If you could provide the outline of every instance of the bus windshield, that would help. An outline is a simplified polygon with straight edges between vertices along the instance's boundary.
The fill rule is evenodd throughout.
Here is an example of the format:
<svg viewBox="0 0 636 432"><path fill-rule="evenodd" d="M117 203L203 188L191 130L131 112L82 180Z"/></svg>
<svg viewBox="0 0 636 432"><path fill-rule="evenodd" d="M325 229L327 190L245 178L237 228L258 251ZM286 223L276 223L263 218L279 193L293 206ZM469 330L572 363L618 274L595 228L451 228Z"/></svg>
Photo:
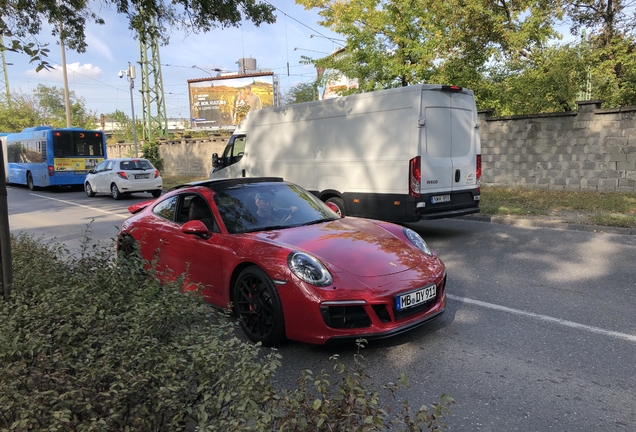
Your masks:
<svg viewBox="0 0 636 432"><path fill-rule="evenodd" d="M104 157L104 151L102 139L102 134L98 132L70 131L55 131L53 134L53 153L55 157L91 156Z"/></svg>

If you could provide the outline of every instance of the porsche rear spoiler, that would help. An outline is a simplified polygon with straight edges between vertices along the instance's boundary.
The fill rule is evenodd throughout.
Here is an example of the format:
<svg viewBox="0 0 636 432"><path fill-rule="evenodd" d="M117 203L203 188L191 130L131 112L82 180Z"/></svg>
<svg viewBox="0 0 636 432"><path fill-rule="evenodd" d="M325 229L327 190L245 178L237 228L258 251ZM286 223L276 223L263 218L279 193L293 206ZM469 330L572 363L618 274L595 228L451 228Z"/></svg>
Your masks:
<svg viewBox="0 0 636 432"><path fill-rule="evenodd" d="M156 200L147 200L149 201L145 201L134 204L128 207L128 211L132 214L136 214L144 209L149 205L155 201Z"/></svg>

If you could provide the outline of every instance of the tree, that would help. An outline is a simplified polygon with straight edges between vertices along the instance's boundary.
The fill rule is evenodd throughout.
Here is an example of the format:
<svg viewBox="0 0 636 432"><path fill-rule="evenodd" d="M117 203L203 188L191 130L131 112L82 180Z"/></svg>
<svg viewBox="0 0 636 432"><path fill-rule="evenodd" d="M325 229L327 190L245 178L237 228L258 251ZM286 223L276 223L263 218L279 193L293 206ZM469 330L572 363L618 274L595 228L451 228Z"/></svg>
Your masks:
<svg viewBox="0 0 636 432"><path fill-rule="evenodd" d="M168 1L160 0L103 0L99 2L92 2L88 0L0 0L0 34L8 36L11 42L6 48L18 52L23 52L38 63L38 70L49 66L46 61L47 48L27 40L40 34L43 29L42 23L60 23L62 26L50 25L52 35L63 40L67 48L82 53L87 49L85 29L88 22L100 24L106 23L99 13L104 6L113 8L127 17L130 29L135 31L142 41L157 39L164 43L168 42L170 31L177 29L190 33L206 32L217 27L238 26L243 19L251 20L256 25L276 22L273 13L274 7L267 3L262 3L255 0L227 0L220 2L189 0Z"/></svg>
<svg viewBox="0 0 636 432"><path fill-rule="evenodd" d="M40 84L32 94L13 93L11 107L0 107L0 130L8 132L17 132L22 130L26 127L31 127L41 125L49 125L55 127L66 127L65 107L63 89L55 87L49 87ZM84 99L76 96L75 92L71 91L69 97L71 109L72 126L89 129L93 129L97 127L94 113L86 109Z"/></svg>
<svg viewBox="0 0 636 432"><path fill-rule="evenodd" d="M106 114L105 117L112 120L115 124L113 131L113 135L110 141L115 142L133 142L133 137L132 120L123 112L117 109L114 113ZM137 136L141 136L142 132L142 127L140 123L136 122L137 131Z"/></svg>
<svg viewBox="0 0 636 432"><path fill-rule="evenodd" d="M291 87L285 96L285 104L289 105L299 103L313 101L317 100L318 93L316 82L310 82L308 83L299 83Z"/></svg>
<svg viewBox="0 0 636 432"><path fill-rule="evenodd" d="M66 127L66 120L64 94L64 89L55 87L49 87L42 85L38 85L34 93L36 99L43 119L45 124L49 124L55 127ZM75 91L70 91L69 95L71 118L71 122L72 126L88 129L97 129L95 113L86 109L84 99L76 96Z"/></svg>
<svg viewBox="0 0 636 432"><path fill-rule="evenodd" d="M544 46L548 40L556 35L553 28L555 20L561 17L561 12L550 0L530 0L485 2L478 0L450 0L443 2L432 0L415 1L409 0L354 0L347 2L332 0L296 0L307 8L318 8L323 19L321 24L346 37L348 43L344 52L313 61L316 66L339 71L350 78L357 78L363 91L428 82L435 76L438 70L449 64L464 77L472 75L487 63L512 58L530 58L535 50Z"/></svg>

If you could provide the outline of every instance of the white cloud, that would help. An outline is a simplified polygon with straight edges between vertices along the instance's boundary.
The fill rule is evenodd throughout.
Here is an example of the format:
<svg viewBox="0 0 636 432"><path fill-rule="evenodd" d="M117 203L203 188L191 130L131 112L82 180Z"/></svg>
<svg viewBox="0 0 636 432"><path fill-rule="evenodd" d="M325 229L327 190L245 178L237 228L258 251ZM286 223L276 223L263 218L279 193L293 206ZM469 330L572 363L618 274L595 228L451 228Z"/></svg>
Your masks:
<svg viewBox="0 0 636 432"><path fill-rule="evenodd" d="M67 75L69 80L80 81L88 79L89 80L94 80L99 78L102 73L102 69L89 63L85 64L81 64L78 62L67 64ZM44 76L51 81L57 81L61 83L63 82L63 73L62 66L54 65L52 70L36 72L34 68L26 71L26 76L34 78L40 78Z"/></svg>

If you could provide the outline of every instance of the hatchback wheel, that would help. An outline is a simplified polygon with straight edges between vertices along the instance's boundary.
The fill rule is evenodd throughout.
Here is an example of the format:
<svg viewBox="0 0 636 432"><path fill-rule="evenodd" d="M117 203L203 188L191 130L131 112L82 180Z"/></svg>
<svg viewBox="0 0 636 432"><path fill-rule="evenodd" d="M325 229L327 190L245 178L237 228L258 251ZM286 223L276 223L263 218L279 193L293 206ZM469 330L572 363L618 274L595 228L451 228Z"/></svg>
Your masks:
<svg viewBox="0 0 636 432"><path fill-rule="evenodd" d="M89 182L86 182L84 188L85 191L88 197L94 197L96 193L93 191L91 186Z"/></svg>
<svg viewBox="0 0 636 432"><path fill-rule="evenodd" d="M114 182L111 186L111 194L113 198L113 199L118 200L122 198L122 195L117 186Z"/></svg>
<svg viewBox="0 0 636 432"><path fill-rule="evenodd" d="M285 339L284 317L281 303L276 289L272 281L263 270L256 266L250 266L240 273L235 284L233 293L234 309L241 327L247 336L254 342L260 342L265 346L275 345Z"/></svg>
<svg viewBox="0 0 636 432"><path fill-rule="evenodd" d="M160 190L154 190L156 191L152 191L151 193L154 198L158 198L161 195L162 191Z"/></svg>

